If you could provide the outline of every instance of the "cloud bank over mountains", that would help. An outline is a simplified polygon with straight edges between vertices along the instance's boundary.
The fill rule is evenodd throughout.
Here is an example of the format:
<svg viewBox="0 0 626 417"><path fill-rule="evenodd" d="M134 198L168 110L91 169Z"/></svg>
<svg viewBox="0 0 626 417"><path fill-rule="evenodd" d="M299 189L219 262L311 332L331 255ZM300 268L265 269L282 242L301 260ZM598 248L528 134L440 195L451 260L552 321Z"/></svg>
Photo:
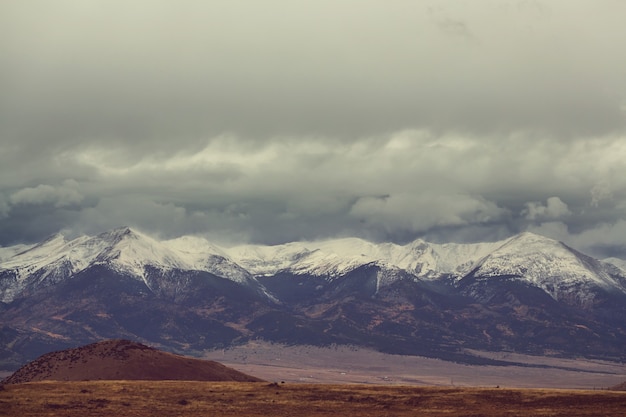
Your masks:
<svg viewBox="0 0 626 417"><path fill-rule="evenodd" d="M166 238L195 232L225 242L280 243L293 240L348 236L402 243L420 236L433 241L497 240L527 229L555 237L589 253L626 256L626 61L624 57L626 4L614 1L453 1L389 2L365 1L296 3L276 0L257 4L238 2L95 1L78 3L63 1L3 2L0 11L0 245L37 240L52 232L93 233L127 224Z"/></svg>

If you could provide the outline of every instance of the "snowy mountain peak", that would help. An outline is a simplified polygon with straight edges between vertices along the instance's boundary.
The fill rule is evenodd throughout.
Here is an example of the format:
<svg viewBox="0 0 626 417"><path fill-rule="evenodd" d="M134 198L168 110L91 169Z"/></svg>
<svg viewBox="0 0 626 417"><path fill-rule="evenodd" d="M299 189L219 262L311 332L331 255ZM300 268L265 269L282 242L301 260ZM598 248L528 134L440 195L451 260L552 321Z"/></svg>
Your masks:
<svg viewBox="0 0 626 417"><path fill-rule="evenodd" d="M365 265L377 265L390 271L401 270L423 278L435 279L453 272L461 265L466 269L466 264L472 265L477 259L473 259L485 255L492 244L463 245L459 244L435 245L419 239L403 246L392 243L374 243L356 238L343 238L339 239L310 242L299 242L273 246L247 245L226 249L231 257L255 275L273 275L280 271L286 271L302 275L306 274L325 277L332 279Z"/></svg>
<svg viewBox="0 0 626 417"><path fill-rule="evenodd" d="M506 246L507 245L562 245L562 242L537 234L530 232L523 232L513 236L505 241Z"/></svg>
<svg viewBox="0 0 626 417"><path fill-rule="evenodd" d="M616 288L623 292L626 291L607 271L600 263L575 251L559 241L547 238L543 236L530 233L523 233L509 239L500 247L481 260L473 272L474 276L482 278L513 277L542 289L557 300L565 296L570 297L575 296L578 302L585 304L591 301L592 294L587 290L591 287L598 287L607 289Z"/></svg>
<svg viewBox="0 0 626 417"><path fill-rule="evenodd" d="M27 250L32 253L39 252L44 254L49 251L60 248L66 244L66 240L64 236L59 233L52 235L47 238L41 242L35 245Z"/></svg>
<svg viewBox="0 0 626 417"><path fill-rule="evenodd" d="M0 301L9 302L26 289L36 286L48 286L93 266L104 266L117 272L134 277L147 283L147 268L165 271L179 270L184 271L202 271L239 282L246 282L253 279L250 274L227 257L220 249L204 240L188 238L161 242L129 227L123 227L99 234L93 237L84 236L68 241L60 234L55 235L38 244L31 246L20 245L8 248L2 248L0 252L0 277L11 277L0 283Z"/></svg>
<svg viewBox="0 0 626 417"><path fill-rule="evenodd" d="M280 271L287 270L296 262L312 252L305 243L299 242L295 242L286 244L270 246L258 245L242 245L224 249L228 256L252 274L256 276L263 276L272 275Z"/></svg>
<svg viewBox="0 0 626 417"><path fill-rule="evenodd" d="M53 244L60 241L65 243L65 237L60 233L56 233L51 235L46 238L41 242L37 245L46 245Z"/></svg>
<svg viewBox="0 0 626 417"><path fill-rule="evenodd" d="M580 293L591 286L616 289L625 293L626 272L609 264L596 261L577 252L560 242L532 233L523 233L499 242L460 244L456 243L434 244L419 239L404 245L389 243L374 243L356 238L347 238L310 242L296 242L273 246L245 245L226 248L214 244L201 237L185 236L174 239L159 241L129 227L122 227L92 237L84 236L68 241L60 234L54 235L39 244L0 248L0 276L12 276L12 283L2 285L7 288L4 292L0 285L0 295L4 301L9 300L29 285L48 285L92 266L100 265L147 282L147 270L170 271L202 271L241 283L250 282L257 277L270 276L282 273L323 277L331 282L363 266L376 266L385 277L384 286L393 283L395 279L448 280L454 283L471 274L478 279L496 279L511 277L542 289L557 299L565 292L571 292L575 286Z"/></svg>
<svg viewBox="0 0 626 417"><path fill-rule="evenodd" d="M126 227L101 234L97 236L96 240L100 240L106 246L96 257L95 262L101 264L109 264L119 271L143 278L145 274L145 267L149 266L161 269L185 268L187 265L171 250L156 240Z"/></svg>
<svg viewBox="0 0 626 417"><path fill-rule="evenodd" d="M137 240L142 239L152 239L147 236L129 227L126 226L104 232L98 235L97 234L97 238L103 241L115 244L127 239L133 239Z"/></svg>
<svg viewBox="0 0 626 417"><path fill-rule="evenodd" d="M202 257L206 255L216 255L226 257L228 256L223 249L216 245L201 237L189 235L160 242L168 247L183 253L196 255Z"/></svg>
<svg viewBox="0 0 626 417"><path fill-rule="evenodd" d="M413 250L416 251L422 251L428 249L431 245L430 243L425 241L422 239L416 239L408 244L407 246Z"/></svg>
<svg viewBox="0 0 626 417"><path fill-rule="evenodd" d="M59 257L58 253L63 251L67 246L66 238L58 233L49 237L36 245L23 247L21 251L17 251L9 258L4 261L1 269L15 269L18 275L31 272L38 269L48 263L53 262Z"/></svg>

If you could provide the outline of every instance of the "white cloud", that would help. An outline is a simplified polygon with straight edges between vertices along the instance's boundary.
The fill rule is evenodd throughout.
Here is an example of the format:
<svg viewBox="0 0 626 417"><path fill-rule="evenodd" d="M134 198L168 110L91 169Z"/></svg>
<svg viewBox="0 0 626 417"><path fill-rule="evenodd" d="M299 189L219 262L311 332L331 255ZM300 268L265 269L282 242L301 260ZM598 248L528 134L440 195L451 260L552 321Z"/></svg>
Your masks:
<svg viewBox="0 0 626 417"><path fill-rule="evenodd" d="M585 248L589 248L589 250L607 248L613 247L621 249L620 257L626 259L626 228L626 220L622 219L611 223L599 224L592 228L577 234L570 236L570 241L578 247Z"/></svg>
<svg viewBox="0 0 626 417"><path fill-rule="evenodd" d="M565 223L556 221L552 222L545 222L535 226L531 226L528 230L563 242L585 253L601 257L614 256L622 259L626 259L626 220L621 219L615 221L596 224L585 230L578 232L572 232Z"/></svg>
<svg viewBox="0 0 626 417"><path fill-rule="evenodd" d="M537 224L530 225L527 230L531 232L535 233L554 239L572 244L573 244L573 240L568 228L567 224L559 221L548 221Z"/></svg>
<svg viewBox="0 0 626 417"><path fill-rule="evenodd" d="M434 227L458 226L491 222L501 218L505 211L492 202L467 195L409 194L396 194L385 197L362 197L351 208L350 215L361 220L371 227L381 227L389 233L410 231L415 232L424 232Z"/></svg>
<svg viewBox="0 0 626 417"><path fill-rule="evenodd" d="M82 202L84 197L78 189L78 183L73 180L65 180L61 186L54 186L43 184L33 187L24 188L11 194L9 199L12 205L34 205L51 204L58 208L66 207L76 205Z"/></svg>
<svg viewBox="0 0 626 417"><path fill-rule="evenodd" d="M427 0L415 2L385 2L369 0L290 2L278 0L248 3L243 14L239 2L190 0L180 4L165 0L108 1L90 2L33 0L0 2L0 43L2 95L0 102L0 196L0 242L31 239L60 227L90 230L133 224L155 234L220 233L266 242L354 235L399 241L427 235L462 240L512 234L531 225L555 232L557 223L578 233L616 224L625 216L621 202L626 196L626 121L624 117L626 60L617 52L624 49L626 1L489 1Z"/></svg>
<svg viewBox="0 0 626 417"><path fill-rule="evenodd" d="M520 214L529 220L555 220L572 214L567 205L559 197L549 197L547 200L545 205L540 202L529 202L525 203L525 207Z"/></svg>

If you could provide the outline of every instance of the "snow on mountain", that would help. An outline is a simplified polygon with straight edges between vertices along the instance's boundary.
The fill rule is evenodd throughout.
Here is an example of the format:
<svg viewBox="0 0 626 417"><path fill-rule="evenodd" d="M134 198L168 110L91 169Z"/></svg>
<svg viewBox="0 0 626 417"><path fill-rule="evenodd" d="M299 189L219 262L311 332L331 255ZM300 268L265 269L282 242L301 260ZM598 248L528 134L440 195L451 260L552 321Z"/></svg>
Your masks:
<svg viewBox="0 0 626 417"><path fill-rule="evenodd" d="M202 238L194 236L184 236L179 238L160 242L166 247L171 250L176 252L178 257L187 265L185 269L190 270L206 271L217 276L224 277L240 283L253 279L251 273L230 259L228 255L224 250Z"/></svg>
<svg viewBox="0 0 626 417"><path fill-rule="evenodd" d="M422 240L417 240L403 247L397 262L394 262L397 266L426 279L436 279L442 276L460 277L465 275L470 272L481 259L501 246L503 242L494 242L463 244L452 243L442 244L434 244L426 242Z"/></svg>
<svg viewBox="0 0 626 417"><path fill-rule="evenodd" d="M506 276L513 276L542 289L557 300L565 293L577 292L581 302L590 295L587 289L592 286L608 289L619 288L626 292L606 271L599 262L577 252L558 241L530 233L523 233L509 239L499 248L483 259L474 271L474 277L491 278Z"/></svg>
<svg viewBox="0 0 626 417"><path fill-rule="evenodd" d="M59 271L70 273L76 273L92 265L107 264L117 271L140 277L144 276L144 267L148 265L164 268L182 267L186 265L179 261L175 254L153 239L129 228L121 228L92 237L84 236L68 241L60 234L55 235L38 244L18 253L3 262L0 269L13 271L20 281L37 273L40 280Z"/></svg>
<svg viewBox="0 0 626 417"><path fill-rule="evenodd" d="M293 263L289 268L290 271L299 274L308 274L322 276L335 277L343 275L363 265L375 263L384 265L390 254L390 247L396 245L390 244L384 244L378 245L356 238L341 239L317 242L310 242L306 243L308 251L295 259Z"/></svg>
<svg viewBox="0 0 626 417"><path fill-rule="evenodd" d="M384 267L395 267L395 261L400 257L398 253L400 246L390 243L376 244L357 238L345 238L332 240L312 242L297 242L274 246L248 245L239 246L226 249L231 258L255 275L260 276L269 276L281 272L288 272L302 275L306 274L326 277L332 279L343 275L363 265L374 264Z"/></svg>
<svg viewBox="0 0 626 417"><path fill-rule="evenodd" d="M385 269L397 269L406 271L421 278L432 279L439 278L443 275L461 275L468 272L476 262L501 245L503 242L471 244L434 244L419 240L403 245L388 243L377 244L356 238L339 239L313 242L301 242L272 246L246 245L226 249L232 258L255 275L272 275L282 271L298 274L306 274L336 278L364 265L374 264Z"/></svg>
<svg viewBox="0 0 626 417"><path fill-rule="evenodd" d="M329 280L338 278L364 265L375 265L379 267L377 274L377 288L391 283L408 275L403 270L395 264L401 261L406 255L402 253L402 247L391 243L376 244L357 238L347 238L314 242L297 242L274 246L248 245L239 246L226 249L233 260L234 260L256 276L270 276L283 272L299 275L310 275L323 277Z"/></svg>
<svg viewBox="0 0 626 417"><path fill-rule="evenodd" d="M379 285L387 285L408 275L424 280L435 280L450 277L454 282L471 273L480 278L513 277L544 290L555 299L573 294L582 303L589 301L593 295L588 288L597 287L626 292L626 287L619 282L626 282L624 278L615 279L612 273L600 263L571 249L560 242L530 233L523 233L508 239L496 242L464 244L435 244L417 240L406 245L387 243L377 244L354 238L339 239L314 242L302 242L271 246L248 245L225 249L234 260L255 275L273 275L279 272L285 272L301 275L321 276L330 280L338 278L364 265L377 265L380 269Z"/></svg>
<svg viewBox="0 0 626 417"><path fill-rule="evenodd" d="M37 245L0 248L0 296L3 301L10 301L29 285L50 285L63 278L94 265L103 265L146 282L147 267L164 271L203 271L241 283L248 282L256 277L274 275L281 272L324 277L329 280L336 279L362 266L373 265L379 268L379 285L387 285L398 279L407 278L433 280L448 278L456 281L471 273L479 279L496 279L503 276L514 277L541 288L555 298L575 287L579 291L590 286L618 289L625 293L626 272L580 254L561 243L538 235L524 233L503 241L467 244L434 244L419 240L403 245L388 243L374 243L355 238L349 238L310 242L296 242L273 246L243 245L226 248L215 245L200 237L186 236L161 242L131 228L120 228L92 237L84 236L68 241L62 235L55 235Z"/></svg>
<svg viewBox="0 0 626 417"><path fill-rule="evenodd" d="M143 278L145 274L145 267L150 266L161 270L180 269L194 269L173 250L156 240L130 228L121 228L99 235L95 238L107 245L96 257L94 264L108 264L120 272Z"/></svg>
<svg viewBox="0 0 626 417"><path fill-rule="evenodd" d="M91 266L104 265L120 273L129 275L146 282L146 267L167 271L173 270L204 271L239 282L253 278L249 273L225 257L220 249L198 238L187 237L170 241L161 242L130 228L124 227L92 237L84 236L68 241L61 235L57 234L34 246L4 248L2 252L5 257L0 264L0 275L5 278L0 288L0 301L9 302L27 287L41 285L46 286L86 269Z"/></svg>
<svg viewBox="0 0 626 417"><path fill-rule="evenodd" d="M256 245L244 245L227 248L224 249L230 258L255 276L269 276L288 269L301 258L306 256L312 251L307 248L306 243L300 242L294 242L281 245L270 246Z"/></svg>
<svg viewBox="0 0 626 417"><path fill-rule="evenodd" d="M89 244L90 238L86 236L82 236L76 239L67 242L62 235L57 234L36 245L32 246L25 250L17 253L13 256L2 263L2 269L7 270L13 270L19 278L23 278L38 272L42 273L42 279L46 276L54 273L58 270L76 272L82 269L87 262L96 254L98 249Z"/></svg>
<svg viewBox="0 0 626 417"><path fill-rule="evenodd" d="M0 300L6 302L10 301L27 287L35 285L48 286L60 281L66 276L77 271L86 255L80 247L81 243L89 238L82 237L69 242L60 234L56 234L38 244L25 247L17 247L5 248L4 253L15 253L10 257L2 261L0 268L0 274L4 279L0 286Z"/></svg>
<svg viewBox="0 0 626 417"><path fill-rule="evenodd" d="M17 254L25 251L33 247L34 245L17 244L18 245L6 247L0 247L0 263L8 260L13 257Z"/></svg>
<svg viewBox="0 0 626 417"><path fill-rule="evenodd" d="M603 259L603 263L604 262L608 263L618 268L626 274L626 260L619 258L612 257L610 258Z"/></svg>

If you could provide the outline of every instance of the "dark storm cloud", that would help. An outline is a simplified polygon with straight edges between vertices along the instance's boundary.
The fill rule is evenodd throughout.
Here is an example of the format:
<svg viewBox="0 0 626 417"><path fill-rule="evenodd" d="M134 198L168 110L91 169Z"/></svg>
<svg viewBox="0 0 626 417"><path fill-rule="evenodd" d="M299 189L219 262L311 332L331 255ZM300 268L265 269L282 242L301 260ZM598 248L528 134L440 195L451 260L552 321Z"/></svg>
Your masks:
<svg viewBox="0 0 626 417"><path fill-rule="evenodd" d="M626 207L625 144L626 94L623 18L626 4L612 1L430 1L410 2L350 1L346 2L130 1L32 1L3 1L0 14L0 245L35 239L63 228L69 233L91 233L126 224L166 237L198 232L225 241L279 242L347 235L402 242L420 236L435 240L498 239L529 228L603 253L626 242L619 233Z"/></svg>
<svg viewBox="0 0 626 417"><path fill-rule="evenodd" d="M623 6L559 6L549 18L539 19L524 9L502 10L485 1L474 5L455 2L401 2L391 5L380 2L310 2L303 6L282 1L266 4L189 1L181 5L170 2L58 2L10 2L4 6L3 42L6 53L3 127L27 143L45 136L50 147L61 141L74 146L88 140L120 142L141 152L156 139L165 150L174 148L172 138L192 146L197 137L231 131L254 137L306 132L354 137L420 125L441 129L455 127L482 132L498 129L540 128L564 134L605 132L624 126L620 109L624 63L619 54L622 39L615 32ZM428 12L433 3L438 5L438 12ZM474 43L457 38L471 36Z"/></svg>

